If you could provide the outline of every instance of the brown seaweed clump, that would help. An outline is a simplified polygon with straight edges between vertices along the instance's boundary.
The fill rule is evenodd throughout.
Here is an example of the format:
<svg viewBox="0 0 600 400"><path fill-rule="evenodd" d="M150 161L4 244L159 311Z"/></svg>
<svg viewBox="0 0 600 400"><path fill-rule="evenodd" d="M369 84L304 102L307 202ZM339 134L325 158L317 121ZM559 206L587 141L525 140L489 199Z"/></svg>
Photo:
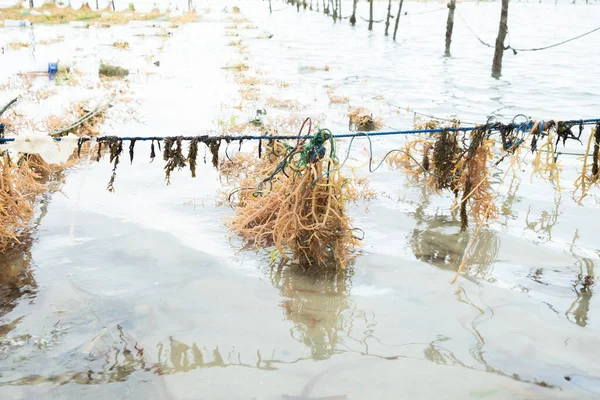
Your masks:
<svg viewBox="0 0 600 400"><path fill-rule="evenodd" d="M41 178L30 166L27 157L22 158L18 163L13 162L6 151L4 154L0 155L0 253L4 253L8 249L16 244L20 243L21 236L26 232L30 219L33 215L35 197L45 190L45 186L39 182Z"/></svg>
<svg viewBox="0 0 600 400"><path fill-rule="evenodd" d="M349 119L349 130L354 131L368 132L380 130L382 126L382 122L380 118L374 118L372 113L361 107L352 109L348 115Z"/></svg>
<svg viewBox="0 0 600 400"><path fill-rule="evenodd" d="M112 46L119 49L125 50L130 48L129 42L125 41L117 41L113 43Z"/></svg>
<svg viewBox="0 0 600 400"><path fill-rule="evenodd" d="M103 77L123 78L129 75L129 70L118 66L114 66L102 63L101 62L99 69L99 76Z"/></svg>
<svg viewBox="0 0 600 400"><path fill-rule="evenodd" d="M433 147L433 143L423 138L417 138L410 141L404 146L390 155L386 160L391 167L397 168L401 168L407 177L409 181L416 183L425 182L426 186L432 185L433 176L430 174L431 164L431 154Z"/></svg>
<svg viewBox="0 0 600 400"><path fill-rule="evenodd" d="M471 215L478 225L496 217L498 211L493 201L494 197L490 182L488 169L492 156L493 139L488 139L486 129L482 128L472 131L470 141L465 138L459 142L457 132L445 129L432 138L433 142L428 139L416 138L408 142L405 146L398 150L387 159L389 165L396 168L401 168L410 181L422 183L431 191L438 193L445 190L453 193L459 201L455 208L460 206L461 231L466 230Z"/></svg>
<svg viewBox="0 0 600 400"><path fill-rule="evenodd" d="M453 189L453 183L456 177L456 164L458 161L460 153L457 137L457 133L446 129L439 134L433 148L432 160L432 170L437 179L437 183L435 188L438 192L443 189Z"/></svg>
<svg viewBox="0 0 600 400"><path fill-rule="evenodd" d="M494 141L493 139L486 139L484 130L475 130L472 135L470 144L465 157L464 157L456 164L455 171L460 174L454 184L456 194L462 193L460 200L460 208L461 232L466 230L468 226L468 221L467 204L471 215L479 227L490 219L495 219L498 213L498 209L494 202L494 196L489 178L488 164L493 155L491 151Z"/></svg>
<svg viewBox="0 0 600 400"><path fill-rule="evenodd" d="M354 236L351 222L345 211L345 203L348 193L353 189L352 185L335 167L337 161L331 140L328 157L325 151L324 143L325 131L320 131L307 143L299 143L294 150L289 153L270 176L269 182L259 186L237 206L235 216L231 223L231 227L251 244L260 247L275 246L279 255L285 260L290 259L296 263L308 267L346 269L352 248L359 243Z"/></svg>

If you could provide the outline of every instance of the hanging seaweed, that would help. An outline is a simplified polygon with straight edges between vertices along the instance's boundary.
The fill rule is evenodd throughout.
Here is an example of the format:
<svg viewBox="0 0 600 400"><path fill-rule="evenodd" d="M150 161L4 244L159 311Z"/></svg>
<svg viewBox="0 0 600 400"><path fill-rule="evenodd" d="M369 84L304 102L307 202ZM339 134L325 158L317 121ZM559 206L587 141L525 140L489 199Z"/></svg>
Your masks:
<svg viewBox="0 0 600 400"><path fill-rule="evenodd" d="M460 204L461 232L465 231L469 224L468 217L469 213L475 220L478 225L485 223L490 218L494 219L497 215L497 207L494 202L494 198L489 177L488 166L488 162L492 157L491 151L494 141L493 139L489 139L486 125L472 131L471 140L466 153L455 166L455 173L458 177L453 184L457 193L462 192ZM467 212L467 205L470 209L470 213Z"/></svg>
<svg viewBox="0 0 600 400"><path fill-rule="evenodd" d="M423 149L423 162L422 160L423 169L428 172L430 169L430 162L429 155L431 151L432 147L430 143L429 144L428 142L424 144Z"/></svg>
<svg viewBox="0 0 600 400"><path fill-rule="evenodd" d="M110 137L106 137L105 140L108 146L110 155L109 162L113 164L113 168L111 176L107 188L108 192L114 192L114 184L116 177L116 173L117 167L119 163L120 156L123 150L123 141L120 137L112 136Z"/></svg>
<svg viewBox="0 0 600 400"><path fill-rule="evenodd" d="M219 150L221 143L221 139L219 138L207 138L204 143L206 144L212 155L212 163L215 169L218 169L219 163ZM206 163L206 158L205 161Z"/></svg>
<svg viewBox="0 0 600 400"><path fill-rule="evenodd" d="M583 123L579 123L579 132L578 136L575 136L571 128L576 124L572 123L567 123L563 121L559 121L556 125L556 132L557 136L555 146L556 147L562 138L563 147L568 139L576 140L580 142L580 137L583 131ZM555 125L551 125L552 128Z"/></svg>
<svg viewBox="0 0 600 400"><path fill-rule="evenodd" d="M97 151L96 158L96 162L99 162L102 156L102 148L103 142L99 140L97 144Z"/></svg>
<svg viewBox="0 0 600 400"><path fill-rule="evenodd" d="M553 121L549 121L546 125L547 129L545 132L540 132L538 141L536 143L536 150L533 162L533 167L532 178L536 175L540 176L542 179L547 180L553 183L558 191L561 191L560 180L560 166L557 162L556 146L558 142L558 138L555 143L554 134L558 137L557 130L561 124L558 124ZM566 131L563 125L562 134L564 136Z"/></svg>
<svg viewBox="0 0 600 400"><path fill-rule="evenodd" d="M265 187L246 191L255 193L245 198L236 209L236 215L231 224L233 229L255 246L275 246L280 256L307 267L330 268L345 268L348 263L351 249L358 244L358 240L353 234L352 224L345 212L345 202L352 185L334 166L338 164L335 152L335 144L328 130L320 130L308 141L300 140L297 145L275 168L274 172L261 182L270 181L269 190Z"/></svg>
<svg viewBox="0 0 600 400"><path fill-rule="evenodd" d="M452 189L452 184L456 168L455 168L460 152L456 133L451 131L448 129L444 129L439 135L434 145L432 158L433 164L433 172L436 176L437 179L436 190L439 191L443 189Z"/></svg>
<svg viewBox="0 0 600 400"><path fill-rule="evenodd" d="M259 139L258 150L258 158L261 159L262 157L262 139Z"/></svg>
<svg viewBox="0 0 600 400"><path fill-rule="evenodd" d="M160 150L160 141L156 139L153 138L151 141L151 148L150 155L151 163L153 162L156 156L155 147L155 143L154 145L155 139L157 142Z"/></svg>
<svg viewBox="0 0 600 400"><path fill-rule="evenodd" d="M81 150L84 142L84 138L82 137L81 136L78 140L77 145L77 158L80 158L81 156Z"/></svg>
<svg viewBox="0 0 600 400"><path fill-rule="evenodd" d="M467 205L468 195L472 189L472 183L470 175L467 175L464 187L463 195L461 199L460 217L461 223L461 232L464 232L468 227L468 222Z"/></svg>
<svg viewBox="0 0 600 400"><path fill-rule="evenodd" d="M580 205L592 187L596 185L600 185L600 176L598 162L600 146L600 123L598 123L591 133L583 159L583 165L581 173L575 181L573 194L575 199L578 203ZM592 163L587 163L591 152ZM579 197L575 196L579 191Z"/></svg>
<svg viewBox="0 0 600 400"><path fill-rule="evenodd" d="M186 167L186 159L183 154L182 149L182 143L183 137L180 136L175 139L171 138L165 138L164 143L164 147L163 156L166 163L164 168L165 170L165 179L168 185L170 185L170 180L171 172L177 168L179 170ZM175 148L172 146L175 145Z"/></svg>
<svg viewBox="0 0 600 400"><path fill-rule="evenodd" d="M129 146L129 150L130 164L134 163L133 162L134 156L134 149L136 141L136 139L131 139L130 142Z"/></svg>
<svg viewBox="0 0 600 400"><path fill-rule="evenodd" d="M198 153L198 143L199 141L197 137L194 137L191 141L189 145L188 153L188 157L189 165L192 177L195 178L196 176L197 159Z"/></svg>
<svg viewBox="0 0 600 400"><path fill-rule="evenodd" d="M172 148L174 143L175 143L175 139L171 137L166 137L164 140L164 144L163 159L164 161L168 161L171 157Z"/></svg>
<svg viewBox="0 0 600 400"><path fill-rule="evenodd" d="M594 148L592 158L592 176L596 179L600 179L599 172L600 174L599 165L599 161L600 139L600 123L598 123L593 131L591 136L595 137L594 138Z"/></svg>
<svg viewBox="0 0 600 400"><path fill-rule="evenodd" d="M387 158L387 163L392 167L397 168L401 168L403 172L411 182L423 182L426 186L435 188L435 184L434 179L431 173L432 166L431 153L434 145L427 140L422 138L415 138L408 142L406 145L395 151Z"/></svg>

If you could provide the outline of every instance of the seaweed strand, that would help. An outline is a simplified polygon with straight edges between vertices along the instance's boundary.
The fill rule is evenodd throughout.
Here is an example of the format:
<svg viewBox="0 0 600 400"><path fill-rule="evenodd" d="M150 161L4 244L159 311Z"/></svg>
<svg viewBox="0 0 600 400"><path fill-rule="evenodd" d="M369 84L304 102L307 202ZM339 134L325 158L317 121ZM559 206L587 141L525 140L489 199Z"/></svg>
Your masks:
<svg viewBox="0 0 600 400"><path fill-rule="evenodd" d="M133 162L134 156L134 146L135 148L136 139L132 139L130 142L129 149L130 164L134 163Z"/></svg>
<svg viewBox="0 0 600 400"><path fill-rule="evenodd" d="M191 173L192 177L195 178L196 176L197 159L198 151L198 142L199 142L198 138L193 138L191 142L190 143L188 151L188 160Z"/></svg>
<svg viewBox="0 0 600 400"><path fill-rule="evenodd" d="M116 177L116 173L117 167L119 163L120 156L123 150L123 140L115 136L106 138L110 153L110 163L113 163L113 168L111 176L107 188L110 193L114 192L114 184Z"/></svg>
<svg viewBox="0 0 600 400"><path fill-rule="evenodd" d="M171 172L176 169L176 168L180 170L186 166L186 160L182 152L182 145L183 137L179 136L175 140L171 138L165 139L165 148L163 154L164 159L166 162L164 169L165 169L165 178L168 186L170 184L170 180ZM175 148L173 148L173 144L175 144Z"/></svg>

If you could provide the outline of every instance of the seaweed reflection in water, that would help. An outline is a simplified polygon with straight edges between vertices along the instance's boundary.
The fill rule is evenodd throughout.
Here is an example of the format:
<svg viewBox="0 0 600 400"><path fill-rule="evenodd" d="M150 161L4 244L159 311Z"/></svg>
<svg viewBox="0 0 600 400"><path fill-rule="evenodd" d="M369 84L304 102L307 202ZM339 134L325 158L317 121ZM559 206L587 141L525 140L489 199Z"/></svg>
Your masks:
<svg viewBox="0 0 600 400"><path fill-rule="evenodd" d="M562 198L560 195L555 195L554 200L554 207L549 211L542 211L538 219L532 219L531 214L531 207L530 205L525 219L526 226L525 230L531 231L538 235L538 239L544 243L552 241L552 230L558 222L558 219L561 214L560 209Z"/></svg>
<svg viewBox="0 0 600 400"><path fill-rule="evenodd" d="M31 232L25 235L21 239L21 243L10 250L0 255L0 360L4 358L5 350L17 342L30 340L31 336L27 335L19 337L8 337L9 333L14 330L24 317L19 317L14 320L9 322L5 321L4 317L15 309L19 302L28 299L31 301L35 298L37 290L37 284L34 277L32 261L31 248L33 243L32 234L38 227L42 219L46 214L49 201L49 195L45 195L40 201L40 215L33 223Z"/></svg>
<svg viewBox="0 0 600 400"><path fill-rule="evenodd" d="M424 188L420 200L414 212L410 213L417 222L417 226L409 239L410 245L416 258L420 260L444 269L456 271L460 265L464 255L471 241L469 231L460 234L460 222L452 215L437 214L430 215L425 211L429 204L429 195ZM468 258L467 276L476 277L487 280L493 280L492 273L492 268L497 258L500 246L500 240L493 229L480 230L474 246Z"/></svg>
<svg viewBox="0 0 600 400"><path fill-rule="evenodd" d="M279 289L283 300L280 304L284 311L286 318L293 322L294 326L291 330L292 337L310 348L312 358L316 360L327 359L339 352L337 343L351 331L353 321L355 316L351 309L351 304L347 297L350 285L349 272L340 270L329 271L321 270L316 272L304 271L301 267L280 265L271 270L270 277L272 284ZM357 340L364 344L365 340Z"/></svg>
<svg viewBox="0 0 600 400"><path fill-rule="evenodd" d="M0 350L2 349L5 338L16 326L22 318L21 317L9 322L4 322L4 316L13 311L19 302L25 299L31 299L35 298L37 287L31 265L31 241L28 240L21 245L3 254L0 260Z"/></svg>
<svg viewBox="0 0 600 400"><path fill-rule="evenodd" d="M590 308L590 304L593 294L592 286L595 284L595 278L594 271L595 263L592 259L578 255L575 249L575 244L579 236L577 229L570 247L570 251L574 258L578 261L574 264L579 268L579 272L572 284L576 296L575 300L565 314L568 320L582 327L586 327Z"/></svg>

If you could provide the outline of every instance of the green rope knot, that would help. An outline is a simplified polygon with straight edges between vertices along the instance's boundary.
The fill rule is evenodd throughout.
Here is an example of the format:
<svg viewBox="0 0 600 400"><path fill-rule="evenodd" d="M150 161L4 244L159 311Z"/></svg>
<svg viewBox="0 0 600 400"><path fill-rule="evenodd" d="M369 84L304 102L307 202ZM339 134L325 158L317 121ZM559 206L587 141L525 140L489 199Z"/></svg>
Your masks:
<svg viewBox="0 0 600 400"><path fill-rule="evenodd" d="M313 137L309 140L307 144L303 146L297 166L302 167L311 163L313 164L324 158L326 153L325 142L330 141L331 148L330 153L331 158L335 158L335 149L333 137L328 129L319 129Z"/></svg>

